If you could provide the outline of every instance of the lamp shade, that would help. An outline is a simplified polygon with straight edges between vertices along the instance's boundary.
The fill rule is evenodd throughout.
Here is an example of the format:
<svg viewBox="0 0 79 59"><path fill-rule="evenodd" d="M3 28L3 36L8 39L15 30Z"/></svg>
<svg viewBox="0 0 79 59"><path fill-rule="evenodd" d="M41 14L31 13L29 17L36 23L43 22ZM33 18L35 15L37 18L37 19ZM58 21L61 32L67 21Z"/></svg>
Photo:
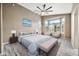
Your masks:
<svg viewBox="0 0 79 59"><path fill-rule="evenodd" d="M16 30L11 30L12 35L13 34L16 34Z"/></svg>

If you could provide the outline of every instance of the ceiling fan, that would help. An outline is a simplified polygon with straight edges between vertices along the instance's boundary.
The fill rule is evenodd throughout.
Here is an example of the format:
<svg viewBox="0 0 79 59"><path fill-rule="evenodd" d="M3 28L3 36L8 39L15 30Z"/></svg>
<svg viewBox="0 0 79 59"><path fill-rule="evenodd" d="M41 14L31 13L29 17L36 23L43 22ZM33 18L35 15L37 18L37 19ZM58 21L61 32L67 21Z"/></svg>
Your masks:
<svg viewBox="0 0 79 59"><path fill-rule="evenodd" d="M51 6L47 8L46 9L46 4L45 4L41 6L43 7L41 9L38 5L36 8L40 10L39 11L42 13L43 11L44 13L53 12L53 10L49 10L53 7Z"/></svg>

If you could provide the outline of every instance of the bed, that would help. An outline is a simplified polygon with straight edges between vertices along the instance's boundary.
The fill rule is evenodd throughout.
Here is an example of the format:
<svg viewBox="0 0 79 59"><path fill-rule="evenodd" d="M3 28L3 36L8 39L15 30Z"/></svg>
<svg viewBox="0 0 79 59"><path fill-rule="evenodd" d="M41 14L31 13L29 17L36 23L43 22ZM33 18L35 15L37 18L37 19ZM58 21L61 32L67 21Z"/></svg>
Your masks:
<svg viewBox="0 0 79 59"><path fill-rule="evenodd" d="M52 38L51 36L45 35L41 35L33 34L29 34L31 35L26 35L20 36L18 41L24 46L28 49L28 55L38 55L38 47L39 49L38 44L40 44Z"/></svg>

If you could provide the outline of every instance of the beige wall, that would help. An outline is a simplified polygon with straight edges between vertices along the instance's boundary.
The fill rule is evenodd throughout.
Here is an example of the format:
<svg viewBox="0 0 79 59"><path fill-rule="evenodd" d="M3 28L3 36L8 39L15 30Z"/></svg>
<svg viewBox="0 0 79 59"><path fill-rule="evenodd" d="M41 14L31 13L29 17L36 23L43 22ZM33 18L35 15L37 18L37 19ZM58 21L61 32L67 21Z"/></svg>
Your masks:
<svg viewBox="0 0 79 59"><path fill-rule="evenodd" d="M65 25L64 28L65 26L64 33L65 37L67 38L71 38L71 14L67 14L66 16L65 14Z"/></svg>
<svg viewBox="0 0 79 59"><path fill-rule="evenodd" d="M17 4L14 5L16 6L12 6L12 4L3 4L3 42L8 42L9 38L11 35L11 30L15 30L18 32L16 33L22 32L31 33L37 31L40 33L41 32L40 21L41 20L39 15L36 14L31 11L30 11L27 9L26 9L23 7ZM24 18L32 20L32 27L24 27L22 23L22 22Z"/></svg>
<svg viewBox="0 0 79 59"><path fill-rule="evenodd" d="M72 36L71 34L71 40L73 48L79 48L79 4L75 3L77 4L73 4L72 12L71 17L71 26L72 24L71 28L71 32Z"/></svg>
<svg viewBox="0 0 79 59"><path fill-rule="evenodd" d="M59 14L61 15L56 15L44 16L42 18L43 25L43 29L42 29L44 33L46 33L45 30L45 25L44 24L45 20L49 20L53 18L64 18L65 19L64 28L64 37L69 38L71 37L71 14Z"/></svg>

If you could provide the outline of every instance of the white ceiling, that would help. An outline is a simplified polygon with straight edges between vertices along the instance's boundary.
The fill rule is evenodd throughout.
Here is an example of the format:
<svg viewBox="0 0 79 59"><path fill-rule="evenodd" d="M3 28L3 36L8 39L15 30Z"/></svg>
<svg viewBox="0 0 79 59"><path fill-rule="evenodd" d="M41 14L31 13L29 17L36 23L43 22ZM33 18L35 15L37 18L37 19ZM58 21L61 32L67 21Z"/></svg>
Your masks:
<svg viewBox="0 0 79 59"><path fill-rule="evenodd" d="M46 13L42 13L42 14L41 13L40 11L39 10L40 9L37 9L37 7L38 5L42 10L43 6L41 6L45 4L43 3L20 3L18 4L34 12L35 13L39 14L39 16L41 14L41 15L41 16L50 15L60 14L64 14L71 13L72 9L72 3L46 3L46 8L50 7L51 6L53 7L49 10L53 10L53 12ZM37 12L36 10L37 10L38 10Z"/></svg>

